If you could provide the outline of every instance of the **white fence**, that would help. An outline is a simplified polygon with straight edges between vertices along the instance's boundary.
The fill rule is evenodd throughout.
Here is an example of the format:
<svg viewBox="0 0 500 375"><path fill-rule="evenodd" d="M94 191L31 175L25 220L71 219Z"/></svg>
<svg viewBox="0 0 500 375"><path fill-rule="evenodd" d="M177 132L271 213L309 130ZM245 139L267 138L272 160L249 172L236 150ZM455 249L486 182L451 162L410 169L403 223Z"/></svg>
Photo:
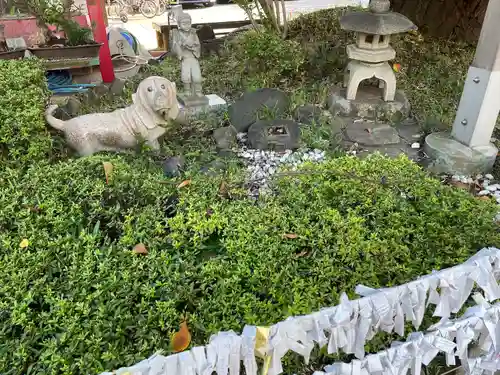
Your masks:
<svg viewBox="0 0 500 375"><path fill-rule="evenodd" d="M500 304L489 304L500 298L500 288L497 281L500 276L500 250L496 248L485 248L464 263L420 278L407 284L391 288L375 290L364 286L358 286L355 291L364 297L349 301L346 295L342 295L340 304L308 315L289 318L264 330L254 326L245 326L241 336L232 331L212 335L207 346L195 347L188 351L168 356L157 354L133 366L101 375L210 375L214 372L219 375L239 375L242 363L247 375L256 375L258 371L256 356L265 358L262 374L275 375L283 373L281 361L287 352L292 351L302 355L307 364L314 345L325 346L330 354L342 351L347 354L354 354L357 359L349 363L335 363L325 367L324 371L316 371L314 375L406 375L410 369L413 375L420 375L421 365L428 365L440 352L445 353L448 365L455 364L456 356L460 359L465 371L473 375L492 374L500 367ZM441 317L441 321L424 332L413 332L404 343L394 342L391 348L378 353L365 356L364 346L378 331L393 332L403 336L405 322L411 322L416 330L421 325L427 306L435 305L434 316ZM480 289L484 295L477 294L473 297L478 305L470 307L460 319L450 320L451 314L458 313L471 294L474 288ZM485 354L481 357L468 358L468 346L474 341Z"/></svg>

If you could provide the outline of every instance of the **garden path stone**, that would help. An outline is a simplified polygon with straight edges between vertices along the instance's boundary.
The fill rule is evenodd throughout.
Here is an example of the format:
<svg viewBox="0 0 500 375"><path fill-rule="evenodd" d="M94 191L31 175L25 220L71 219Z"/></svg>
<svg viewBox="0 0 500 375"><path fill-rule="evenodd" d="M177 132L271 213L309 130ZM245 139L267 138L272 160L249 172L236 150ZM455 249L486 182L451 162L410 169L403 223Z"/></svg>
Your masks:
<svg viewBox="0 0 500 375"><path fill-rule="evenodd" d="M405 140L410 143L420 142L424 137L424 133L417 121L414 119L409 118L409 119L404 120L395 125L395 128L401 138Z"/></svg>
<svg viewBox="0 0 500 375"><path fill-rule="evenodd" d="M174 156L176 157L171 157L167 159L163 162L163 167L164 175L171 178L174 177L178 177L180 176L185 165L185 158L182 156Z"/></svg>
<svg viewBox="0 0 500 375"><path fill-rule="evenodd" d="M300 125L296 122L292 120L259 120L250 127L248 131L248 140L251 147L255 149L264 150L284 151L288 149L295 149L298 147L300 138Z"/></svg>
<svg viewBox="0 0 500 375"><path fill-rule="evenodd" d="M238 132L246 132L252 124L256 122L260 118L264 117L269 114L273 114L276 118L284 114L289 107L290 103L289 99L286 93L277 89L269 88L262 88L252 92L246 92L229 107L228 112L229 118L231 123Z"/></svg>
<svg viewBox="0 0 500 375"><path fill-rule="evenodd" d="M361 145L368 146L381 146L391 144L397 144L401 141L396 129L386 123L379 123L362 121L356 122L353 121L346 129L346 134L348 139Z"/></svg>

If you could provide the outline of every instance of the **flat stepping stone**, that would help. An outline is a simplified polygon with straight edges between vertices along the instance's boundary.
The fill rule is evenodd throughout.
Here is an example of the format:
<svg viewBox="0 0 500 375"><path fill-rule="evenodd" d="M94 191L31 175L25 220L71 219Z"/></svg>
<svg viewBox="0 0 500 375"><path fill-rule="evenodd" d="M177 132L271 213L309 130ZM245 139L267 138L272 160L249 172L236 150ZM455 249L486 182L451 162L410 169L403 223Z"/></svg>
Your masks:
<svg viewBox="0 0 500 375"><path fill-rule="evenodd" d="M346 135L349 140L365 146L382 146L394 144L398 144L402 141L395 128L387 124L362 121L356 122L354 121L346 127Z"/></svg>

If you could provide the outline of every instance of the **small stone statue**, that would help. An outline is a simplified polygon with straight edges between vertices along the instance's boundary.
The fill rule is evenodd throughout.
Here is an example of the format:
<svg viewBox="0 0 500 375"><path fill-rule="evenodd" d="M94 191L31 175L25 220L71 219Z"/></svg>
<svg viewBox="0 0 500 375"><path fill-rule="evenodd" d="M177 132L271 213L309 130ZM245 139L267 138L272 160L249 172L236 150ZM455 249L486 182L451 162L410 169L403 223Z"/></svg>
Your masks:
<svg viewBox="0 0 500 375"><path fill-rule="evenodd" d="M174 83L162 77L152 76L142 81L139 85L136 93L132 95L133 104L128 107L107 113L88 114L65 121L55 118L53 115L58 106L53 104L46 109L46 119L50 126L63 132L69 145L82 156L87 156L102 151L118 151L136 147L142 139L154 150L160 150L160 145L158 140L166 131L165 127L159 126L167 124L171 120L175 120L179 114L179 104L176 97L176 87Z"/></svg>
<svg viewBox="0 0 500 375"><path fill-rule="evenodd" d="M204 98L202 91L202 78L199 61L201 53L201 45L195 29L191 27L192 24L190 15L182 12L179 15L177 20L178 24L178 29L174 29L172 37L173 43L173 48L174 52L181 62L181 77L184 87L184 92L180 99L187 99Z"/></svg>

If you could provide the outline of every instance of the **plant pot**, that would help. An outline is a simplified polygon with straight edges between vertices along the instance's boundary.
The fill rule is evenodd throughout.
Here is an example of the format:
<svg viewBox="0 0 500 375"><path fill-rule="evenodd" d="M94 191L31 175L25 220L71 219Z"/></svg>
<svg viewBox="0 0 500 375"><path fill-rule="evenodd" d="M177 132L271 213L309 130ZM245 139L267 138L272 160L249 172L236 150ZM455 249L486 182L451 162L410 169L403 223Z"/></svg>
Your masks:
<svg viewBox="0 0 500 375"><path fill-rule="evenodd" d="M14 59L20 59L24 58L26 49L19 49L17 50L4 52L0 52L0 59L5 59L9 60Z"/></svg>
<svg viewBox="0 0 500 375"><path fill-rule="evenodd" d="M98 56L100 47L102 46L102 43L93 44L78 46L52 47L39 47L29 48L29 51L35 56L42 59L51 60L78 59L76 58L94 58Z"/></svg>

